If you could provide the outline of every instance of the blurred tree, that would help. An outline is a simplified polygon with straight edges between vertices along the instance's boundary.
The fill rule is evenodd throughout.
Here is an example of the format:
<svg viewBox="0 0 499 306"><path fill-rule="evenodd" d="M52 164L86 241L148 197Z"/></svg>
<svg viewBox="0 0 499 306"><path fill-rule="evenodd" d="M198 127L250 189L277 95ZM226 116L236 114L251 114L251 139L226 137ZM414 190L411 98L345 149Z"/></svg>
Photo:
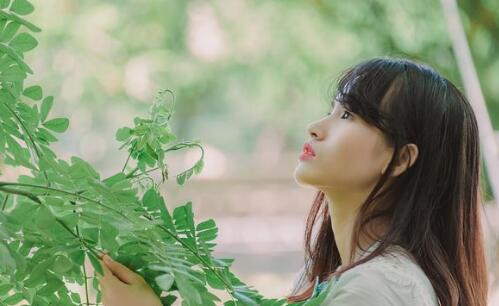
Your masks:
<svg viewBox="0 0 499 306"><path fill-rule="evenodd" d="M225 0L207 1L173 1L151 0L147 4L134 1L107 1L45 0L33 18L44 30L40 38L41 44L35 59L37 76L46 76L41 82L53 94L60 97L67 107L60 112L79 115L72 119L77 135L69 135L63 141L69 150L77 151L89 160L109 164L106 143L101 141L101 149L89 150L84 139L112 137L112 131L129 120L134 113L141 112L157 88L170 88L178 97L177 119L174 125L180 137L187 138L197 135L202 141L219 147L223 150L251 152L266 126L273 126L284 139L284 149L297 150L307 136L305 128L307 123L326 113L331 94L328 90L341 70L365 58L385 55L408 56L431 64L457 84L461 83L447 33L439 0L403 1L358 0L346 1L320 0L298 1ZM488 0L473 1L459 1L475 60L495 128L499 126L499 77L498 37L499 10L497 1Z"/></svg>

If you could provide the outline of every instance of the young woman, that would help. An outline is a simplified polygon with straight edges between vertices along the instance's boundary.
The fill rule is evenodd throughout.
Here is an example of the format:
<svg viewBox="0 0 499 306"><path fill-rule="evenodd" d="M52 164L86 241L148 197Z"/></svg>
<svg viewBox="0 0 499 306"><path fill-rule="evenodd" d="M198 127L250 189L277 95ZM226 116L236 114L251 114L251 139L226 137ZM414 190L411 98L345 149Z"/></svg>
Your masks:
<svg viewBox="0 0 499 306"><path fill-rule="evenodd" d="M330 114L309 125L310 141L306 143L301 160L295 171L295 178L299 183L316 187L318 191L309 215L305 234L306 258L302 273L288 299L290 303L308 300L323 293L325 298L320 305L343 306L407 306L411 305L436 306L486 306L488 284L480 219L480 155L477 123L470 104L455 86L428 66L404 59L376 58L361 63L345 71L340 80ZM148 305L160 305L158 298L140 276L106 256L104 260L104 276L100 281L105 306Z"/></svg>
<svg viewBox="0 0 499 306"><path fill-rule="evenodd" d="M300 277L288 298L289 302L303 301L317 296L329 285L321 305L343 306L363 305L486 306L488 285L480 216L481 197L479 136L476 119L468 101L451 82L426 65L404 59L376 58L361 63L345 71L340 79L331 112L308 127L311 139L304 147L304 152L295 171L295 178L299 183L314 186L318 190L308 218L305 236L306 253L305 264Z"/></svg>

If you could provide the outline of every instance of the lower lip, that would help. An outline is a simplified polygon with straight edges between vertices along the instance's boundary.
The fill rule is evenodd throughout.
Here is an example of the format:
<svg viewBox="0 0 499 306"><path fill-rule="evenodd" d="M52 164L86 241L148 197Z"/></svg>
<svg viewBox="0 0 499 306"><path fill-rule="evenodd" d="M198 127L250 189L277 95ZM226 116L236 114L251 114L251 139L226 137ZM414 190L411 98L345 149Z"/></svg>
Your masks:
<svg viewBox="0 0 499 306"><path fill-rule="evenodd" d="M314 158L316 157L310 154L304 153L302 153L299 157L300 160L303 161L309 160Z"/></svg>

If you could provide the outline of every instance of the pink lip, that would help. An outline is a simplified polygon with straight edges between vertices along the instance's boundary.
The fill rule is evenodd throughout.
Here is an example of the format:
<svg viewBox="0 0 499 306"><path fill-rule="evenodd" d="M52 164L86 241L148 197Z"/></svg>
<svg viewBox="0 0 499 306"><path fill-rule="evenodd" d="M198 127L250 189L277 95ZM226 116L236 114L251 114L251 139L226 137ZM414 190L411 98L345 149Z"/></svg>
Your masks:
<svg viewBox="0 0 499 306"><path fill-rule="evenodd" d="M302 154L299 157L300 160L303 161L311 159L313 159L316 155L310 143L305 143L304 145Z"/></svg>
<svg viewBox="0 0 499 306"><path fill-rule="evenodd" d="M314 156L316 155L310 143L306 142L303 147L303 152L311 155Z"/></svg>
<svg viewBox="0 0 499 306"><path fill-rule="evenodd" d="M315 156L305 153L302 153L299 157L300 161L303 161L315 158Z"/></svg>

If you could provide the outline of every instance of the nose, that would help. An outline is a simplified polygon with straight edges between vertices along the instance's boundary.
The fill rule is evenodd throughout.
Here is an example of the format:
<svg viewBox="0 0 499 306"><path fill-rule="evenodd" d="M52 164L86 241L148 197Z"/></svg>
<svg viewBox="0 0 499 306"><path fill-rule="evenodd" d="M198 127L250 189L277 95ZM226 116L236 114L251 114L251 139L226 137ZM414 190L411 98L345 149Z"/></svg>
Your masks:
<svg viewBox="0 0 499 306"><path fill-rule="evenodd" d="M312 123L308 125L307 129L309 133L309 134L312 138L313 139L317 140L324 136L322 134L315 123Z"/></svg>

